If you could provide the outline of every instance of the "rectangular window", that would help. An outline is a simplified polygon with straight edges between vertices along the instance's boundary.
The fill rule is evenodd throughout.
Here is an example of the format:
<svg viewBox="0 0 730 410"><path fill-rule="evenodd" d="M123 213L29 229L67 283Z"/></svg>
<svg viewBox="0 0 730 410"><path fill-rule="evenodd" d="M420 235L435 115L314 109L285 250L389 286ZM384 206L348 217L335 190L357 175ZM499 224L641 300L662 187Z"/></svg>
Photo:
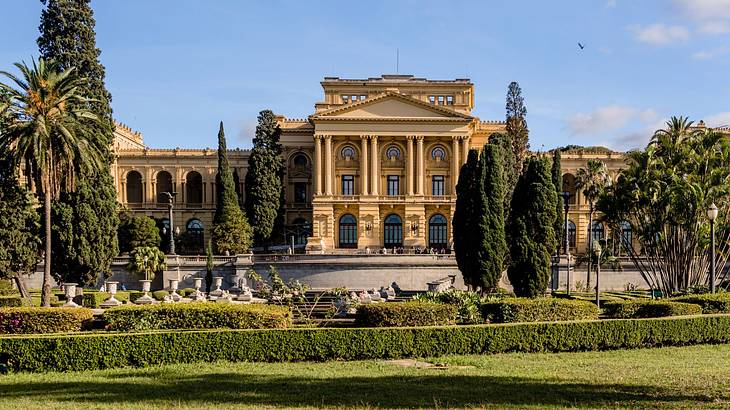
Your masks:
<svg viewBox="0 0 730 410"><path fill-rule="evenodd" d="M345 104L349 103L349 96L347 95L342 95L342 102Z"/></svg>
<svg viewBox="0 0 730 410"><path fill-rule="evenodd" d="M435 175L433 176L432 177L432 195L435 196L441 196L445 195L444 182L444 176L442 175Z"/></svg>
<svg viewBox="0 0 730 410"><path fill-rule="evenodd" d="M454 97L450 95L451 96L447 96L446 99L447 105L453 105L454 103Z"/></svg>
<svg viewBox="0 0 730 410"><path fill-rule="evenodd" d="M389 175L387 178L387 195L392 196L396 196L400 194L399 187L399 176L397 175Z"/></svg>
<svg viewBox="0 0 730 410"><path fill-rule="evenodd" d="M351 98L351 102L354 103L358 101L358 96L356 95L352 95Z"/></svg>
<svg viewBox="0 0 730 410"><path fill-rule="evenodd" d="M294 203L307 203L307 182L294 182Z"/></svg>
<svg viewBox="0 0 730 410"><path fill-rule="evenodd" d="M444 105L445 98L442 94L441 96L438 96L438 104L440 105Z"/></svg>
<svg viewBox="0 0 730 410"><path fill-rule="evenodd" d="M342 195L346 196L350 196L355 195L354 190L354 176L352 175L343 175L342 178Z"/></svg>
<svg viewBox="0 0 730 410"><path fill-rule="evenodd" d="M360 101L364 101L367 97L366 95L360 95Z"/></svg>
<svg viewBox="0 0 730 410"><path fill-rule="evenodd" d="M430 95L428 98L430 103L433 104L435 104L436 100L436 97L434 95Z"/></svg>

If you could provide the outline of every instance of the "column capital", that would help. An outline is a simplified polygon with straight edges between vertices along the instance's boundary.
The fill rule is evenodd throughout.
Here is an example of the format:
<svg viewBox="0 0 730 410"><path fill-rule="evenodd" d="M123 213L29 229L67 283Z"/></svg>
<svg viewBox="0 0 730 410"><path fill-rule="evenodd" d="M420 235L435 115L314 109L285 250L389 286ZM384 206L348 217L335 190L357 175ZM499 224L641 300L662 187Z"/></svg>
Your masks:
<svg viewBox="0 0 730 410"><path fill-rule="evenodd" d="M406 140L413 140L418 136L414 135L407 135L406 138Z"/></svg>
<svg viewBox="0 0 730 410"><path fill-rule="evenodd" d="M366 134L360 134L359 136L361 140L368 140L370 137L370 135Z"/></svg>
<svg viewBox="0 0 730 410"><path fill-rule="evenodd" d="M452 139L453 141L457 141L461 140L463 136L459 135L452 135Z"/></svg>
<svg viewBox="0 0 730 410"><path fill-rule="evenodd" d="M314 134L313 138L314 138L315 141L323 139L324 135L322 134Z"/></svg>
<svg viewBox="0 0 730 410"><path fill-rule="evenodd" d="M424 136L422 135L416 135L415 137L418 142L421 143L424 141Z"/></svg>
<svg viewBox="0 0 730 410"><path fill-rule="evenodd" d="M367 136L372 140L375 141L379 140L378 139L378 135L374 134L371 134Z"/></svg>
<svg viewBox="0 0 730 410"><path fill-rule="evenodd" d="M325 140L329 140L331 141L333 136L329 134L325 134L324 136Z"/></svg>

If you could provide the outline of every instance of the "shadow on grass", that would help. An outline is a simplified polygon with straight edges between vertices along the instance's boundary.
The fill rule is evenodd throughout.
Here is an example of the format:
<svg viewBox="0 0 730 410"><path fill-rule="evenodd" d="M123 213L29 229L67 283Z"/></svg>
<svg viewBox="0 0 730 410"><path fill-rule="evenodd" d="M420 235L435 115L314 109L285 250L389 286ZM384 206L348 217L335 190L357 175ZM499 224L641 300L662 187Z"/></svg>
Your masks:
<svg viewBox="0 0 730 410"><path fill-rule="evenodd" d="M215 403L269 406L366 406L374 408L438 406L443 407L494 405L528 405L601 407L633 404L640 407L654 407L669 404L680 406L711 400L705 396L685 394L676 390L636 385L567 383L550 380L544 381L522 378L437 374L366 377L339 377L310 379L302 377L264 376L235 372L182 377L175 376L163 371L135 375L131 372L111 376L104 382L89 381L25 382L14 384L0 384L0 397L4 399L50 399L60 401L73 401L79 404L98 405L119 403L144 405L152 402L171 401L190 405Z"/></svg>

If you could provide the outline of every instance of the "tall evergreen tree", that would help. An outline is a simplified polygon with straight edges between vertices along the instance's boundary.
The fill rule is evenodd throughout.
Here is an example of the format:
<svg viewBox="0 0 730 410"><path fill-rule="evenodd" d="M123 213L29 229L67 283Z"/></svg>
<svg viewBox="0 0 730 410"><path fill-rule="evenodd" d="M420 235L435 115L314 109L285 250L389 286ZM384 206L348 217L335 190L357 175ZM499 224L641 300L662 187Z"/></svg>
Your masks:
<svg viewBox="0 0 730 410"><path fill-rule="evenodd" d="M473 274L475 270L474 265L476 258L473 247L475 228L480 215L477 211L477 194L479 190L478 173L479 158L477 151L473 149L469 151L466 163L461 166L456 191L457 197L452 225L454 248L458 267L462 274L465 284L470 287L477 287L480 283L475 283Z"/></svg>
<svg viewBox="0 0 730 410"><path fill-rule="evenodd" d="M556 242L555 248L558 255L565 239L564 212L564 205L562 195L562 182L561 159L561 150L556 148L553 152L552 165L551 171L552 179L557 195L556 202L556 217L554 227Z"/></svg>
<svg viewBox="0 0 730 410"><path fill-rule="evenodd" d="M511 82L508 88L506 103L506 131L512 140L513 150L515 158L515 172L518 176L522 171L523 167L523 163L529 152L529 133L526 122L526 110L521 92L521 88L517 82Z"/></svg>
<svg viewBox="0 0 730 410"><path fill-rule="evenodd" d="M502 162L503 194L503 207L505 234L505 240L509 244L509 230L505 229L510 225L511 211L511 203L512 197L519 173L515 170L515 159L511 137L507 134L503 133L493 133L489 138L489 143L500 148ZM508 268L510 259L509 248L506 246L503 261L503 268Z"/></svg>
<svg viewBox="0 0 730 410"><path fill-rule="evenodd" d="M53 257L59 274L56 279L62 281L76 281L81 284L90 285L94 284L99 274L109 275L111 259L118 253L117 228L119 222L114 181L109 168L113 159L110 150L113 139L113 128L112 111L110 107L111 97L104 84L105 70L99 59L100 51L96 46L94 26L95 22L89 0L41 0L46 7L42 12L40 28L41 34L37 41L42 57L55 60L61 70L74 67L78 76L85 79L79 86L79 93L91 100L85 103L86 107L97 116L99 120L87 123L93 129L91 143L102 153L103 163L98 168L77 169L74 192L65 191L53 205L54 223Z"/></svg>
<svg viewBox="0 0 730 410"><path fill-rule="evenodd" d="M222 122L221 121L218 136L218 171L220 178L220 200L217 205L212 232L214 246L218 254L239 254L248 251L251 245L252 230L244 214L239 205L232 171L227 156L227 146Z"/></svg>
<svg viewBox="0 0 730 410"><path fill-rule="evenodd" d="M511 263L508 269L508 277L513 286L516 295L526 297L534 297L544 294L547 288L550 275L550 259L555 243L554 225L556 217L555 207L556 199L556 194L546 159L539 159L533 156L526 163L525 170L520 176L512 200L512 216L510 230L510 243Z"/></svg>
<svg viewBox="0 0 730 410"><path fill-rule="evenodd" d="M283 174L284 170L280 140L281 130L272 111L265 110L260 112L251 154L248 161L248 169L245 181L246 198L245 203L246 213L253 228L255 241L267 248L271 240L276 222L282 207Z"/></svg>
<svg viewBox="0 0 730 410"><path fill-rule="evenodd" d="M483 180L480 191L484 205L484 211L479 226L479 239L481 239L481 251L479 255L480 271L480 285L483 290L493 289L497 287L502 275L504 258L507 248L505 239L504 216L504 207L503 200L504 194L503 165L501 159L501 148L496 145L488 144L484 146L480 159L481 173Z"/></svg>

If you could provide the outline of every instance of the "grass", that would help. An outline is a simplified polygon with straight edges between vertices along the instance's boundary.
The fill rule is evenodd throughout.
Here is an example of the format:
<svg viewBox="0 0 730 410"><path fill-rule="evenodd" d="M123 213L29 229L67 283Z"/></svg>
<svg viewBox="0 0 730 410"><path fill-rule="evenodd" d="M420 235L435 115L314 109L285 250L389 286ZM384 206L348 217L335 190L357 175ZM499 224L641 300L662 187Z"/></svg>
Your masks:
<svg viewBox="0 0 730 410"><path fill-rule="evenodd" d="M450 408L727 408L730 404L730 345L704 345L691 347L557 354L503 354L487 356L451 356L430 361L448 364L447 369L405 367L382 361L306 363L209 363L72 373L14 374L0 377L0 408L37 409L107 408L122 409L166 408L185 409L228 408L252 409L267 408L412 408L427 407Z"/></svg>

